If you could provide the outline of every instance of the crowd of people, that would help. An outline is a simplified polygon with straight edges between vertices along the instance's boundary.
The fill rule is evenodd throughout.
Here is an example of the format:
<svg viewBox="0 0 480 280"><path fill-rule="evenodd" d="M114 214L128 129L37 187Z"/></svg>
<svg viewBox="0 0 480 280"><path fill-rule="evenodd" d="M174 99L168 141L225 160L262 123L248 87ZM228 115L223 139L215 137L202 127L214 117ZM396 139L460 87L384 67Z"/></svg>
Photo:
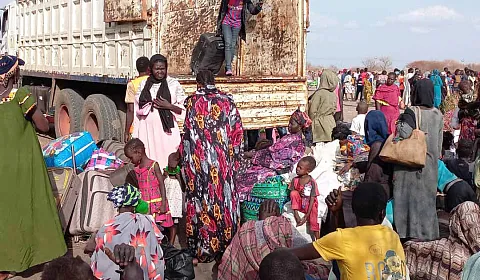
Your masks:
<svg viewBox="0 0 480 280"><path fill-rule="evenodd" d="M126 95L127 111L125 154L134 166L136 182L115 186L107 198L118 210L118 215L103 226L91 239L87 250L91 255L90 270L78 259L63 256L66 248L48 178L34 129L48 130L48 124L26 88L14 89L23 61L13 56L3 56L0 61L2 126L5 132L1 153L5 157L0 169L7 184L18 188L1 188L3 200L1 219L0 279L4 280L35 265L50 261L41 279L49 280L60 274L87 279L165 279L165 265L162 243L169 242L174 246L176 235L187 238L185 246L193 264L215 262L213 278L222 279L460 279L469 258L477 258L480 251L480 216L474 174L477 152L476 141L480 133L480 101L476 101L477 82L473 71L456 71L452 78L447 69L421 73L420 69L377 73L364 69L339 73L327 69L321 72L317 90L309 96L308 111L298 109L291 115L287 134L275 141L260 139L250 151L245 143L241 117L232 96L215 87L215 76L209 71L200 71L196 78L198 91L188 97L178 81L168 75L168 61L163 55L155 55L150 59L143 57L137 60L138 77L129 82ZM287 179L292 221L277 200L265 199L260 205L257 221L242 222L241 203L249 198L254 186L277 176ZM385 147L413 139L416 144L425 148L424 162L418 167L386 159ZM340 121L343 96L358 100L357 115L350 125ZM335 147L334 166L326 168L322 161L326 155L318 151L324 147ZM339 179L327 184L322 176L333 172ZM416 135L424 135L424 143L418 142ZM298 230L306 226L308 235ZM183 132L178 126L183 120Z"/></svg>

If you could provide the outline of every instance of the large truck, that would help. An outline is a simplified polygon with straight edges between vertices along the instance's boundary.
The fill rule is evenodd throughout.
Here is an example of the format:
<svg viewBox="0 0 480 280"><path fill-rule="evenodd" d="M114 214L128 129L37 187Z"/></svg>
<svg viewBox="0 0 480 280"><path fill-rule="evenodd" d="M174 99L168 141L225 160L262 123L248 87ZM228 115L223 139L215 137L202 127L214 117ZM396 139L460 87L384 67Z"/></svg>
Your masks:
<svg viewBox="0 0 480 280"><path fill-rule="evenodd" d="M0 11L1 35L0 53L16 54L27 62L22 71L22 84L29 87L38 100L38 106L54 123L56 137L84 130L91 132L95 139L123 139L126 107L124 100L127 82L136 75L135 62L138 57L160 53L166 56L169 62L168 73L179 80L187 94L193 94L196 89L195 79L190 68L191 53L201 34L215 31L221 0L16 0ZM263 10L259 15L248 17L246 42L239 42L239 51L234 63L235 77L217 77L217 86L222 90L232 94L240 112L245 129L287 126L290 113L299 107L305 107L307 102L306 63L306 35L308 24L308 0L264 0Z"/></svg>

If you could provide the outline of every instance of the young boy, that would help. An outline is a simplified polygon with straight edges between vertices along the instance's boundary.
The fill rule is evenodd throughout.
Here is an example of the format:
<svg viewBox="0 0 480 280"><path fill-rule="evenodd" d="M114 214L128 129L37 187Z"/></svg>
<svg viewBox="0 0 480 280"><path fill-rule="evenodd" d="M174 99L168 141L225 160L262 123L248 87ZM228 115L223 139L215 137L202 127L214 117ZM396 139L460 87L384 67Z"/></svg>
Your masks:
<svg viewBox="0 0 480 280"><path fill-rule="evenodd" d="M357 220L358 226L354 228L340 229L310 244L289 250L301 260L312 260L320 257L327 261L337 260L340 270L342 280L365 279L409 279L406 264L404 251L398 235L390 228L381 224L384 219L387 200L387 196L382 186L376 183L362 183L354 190L352 201L352 208ZM335 217L339 220L343 220L342 199L340 190L335 190L326 200L327 204Z"/></svg>
<svg viewBox="0 0 480 280"><path fill-rule="evenodd" d="M366 102L362 101L358 103L356 110L358 114L352 121L352 122L350 130L355 133L360 135L365 136L364 126L366 115L368 111L368 105Z"/></svg>
<svg viewBox="0 0 480 280"><path fill-rule="evenodd" d="M471 171L469 163L473 148L473 141L465 139L461 139L458 143L458 147L456 150L457 154L457 158L444 159L447 169L454 174L459 178L467 182L471 186L473 187L473 175Z"/></svg>
<svg viewBox="0 0 480 280"><path fill-rule="evenodd" d="M136 64L137 71L139 72L139 76L134 79L129 81L127 85L127 89L125 98L125 102L127 105L126 123L125 130L124 141L127 142L130 138L131 130L134 117L134 108L135 96L139 89L140 84L147 79L150 74L150 68L149 70L150 60L146 57L141 57L137 59Z"/></svg>

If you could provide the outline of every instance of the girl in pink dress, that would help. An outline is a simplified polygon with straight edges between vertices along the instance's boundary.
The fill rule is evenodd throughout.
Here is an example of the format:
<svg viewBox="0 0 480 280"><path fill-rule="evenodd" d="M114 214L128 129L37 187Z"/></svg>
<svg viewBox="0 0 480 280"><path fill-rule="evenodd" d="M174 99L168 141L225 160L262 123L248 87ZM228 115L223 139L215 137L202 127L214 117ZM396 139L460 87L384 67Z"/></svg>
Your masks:
<svg viewBox="0 0 480 280"><path fill-rule="evenodd" d="M164 183L164 178L158 163L148 158L145 152L145 146L141 140L135 138L129 141L125 146L125 154L135 166L135 173L138 183L138 187L142 195L142 200L146 201L149 205L149 214L153 216L155 222L164 228L169 228L173 226L173 222L168 205Z"/></svg>

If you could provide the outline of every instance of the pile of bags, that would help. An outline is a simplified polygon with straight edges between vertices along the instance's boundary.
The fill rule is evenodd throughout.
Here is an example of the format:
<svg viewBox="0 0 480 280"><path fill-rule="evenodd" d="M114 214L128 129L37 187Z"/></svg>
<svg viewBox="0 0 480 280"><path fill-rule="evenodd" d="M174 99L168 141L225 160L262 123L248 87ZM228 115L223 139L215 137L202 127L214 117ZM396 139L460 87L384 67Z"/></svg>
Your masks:
<svg viewBox="0 0 480 280"><path fill-rule="evenodd" d="M60 219L64 233L68 230L71 234L76 236L95 232L109 220L117 214L113 204L107 201L107 195L115 185L126 183L117 179L117 182L112 182L115 173L124 173L124 168L133 170L124 153L124 144L113 140L102 141L96 144L89 132L78 132L54 140L43 148L43 154L56 201Z"/></svg>

